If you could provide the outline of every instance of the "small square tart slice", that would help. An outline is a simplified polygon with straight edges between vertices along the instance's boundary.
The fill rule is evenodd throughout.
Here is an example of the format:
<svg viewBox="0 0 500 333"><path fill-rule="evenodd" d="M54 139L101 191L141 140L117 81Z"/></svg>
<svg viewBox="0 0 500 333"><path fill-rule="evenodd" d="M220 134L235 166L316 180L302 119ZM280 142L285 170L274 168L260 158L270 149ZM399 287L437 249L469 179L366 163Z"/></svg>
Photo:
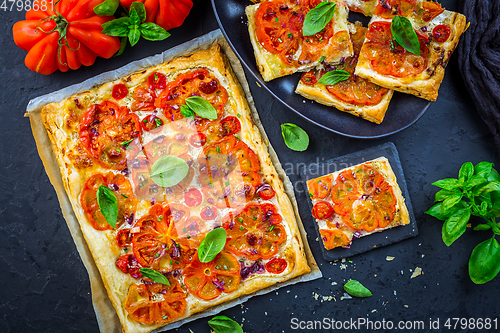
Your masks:
<svg viewBox="0 0 500 333"><path fill-rule="evenodd" d="M331 86L326 86L316 82L324 71L312 71L303 74L296 89L296 93L313 100L321 104L334 107L340 110L370 121L379 124L383 121L386 112L393 94L393 90L384 88L365 79L353 76L360 50L364 41L365 34L367 29L358 25L349 23L351 41L353 42L354 56L346 59L341 65L332 67L332 69L345 70L349 72L352 76L347 80L343 81Z"/></svg>
<svg viewBox="0 0 500 333"><path fill-rule="evenodd" d="M308 11L323 1L319 0L270 0L246 7L250 39L253 47L258 68L264 80L269 81L279 77L294 73L307 71L317 66L322 62L337 64L343 59L352 56L353 52L348 30L348 8L343 0L328 0L336 3L333 19L322 31L312 36L302 36L302 29L303 22Z"/></svg>
<svg viewBox="0 0 500 333"><path fill-rule="evenodd" d="M412 0L384 0L379 2L373 13L359 58L355 74L386 88L410 94L432 101L437 99L439 87L443 79L446 66L466 26L466 19L464 15L443 9L438 3L428 1ZM396 15L404 16L409 19L417 33L420 44L420 56L411 53L392 41L391 20Z"/></svg>
<svg viewBox="0 0 500 333"><path fill-rule="evenodd" d="M395 175L388 161L384 156L376 159L307 181L308 192L313 204L312 214L318 224L319 230L324 246L328 250L338 247L350 247L352 240L357 238L398 226L410 224L409 213Z"/></svg>

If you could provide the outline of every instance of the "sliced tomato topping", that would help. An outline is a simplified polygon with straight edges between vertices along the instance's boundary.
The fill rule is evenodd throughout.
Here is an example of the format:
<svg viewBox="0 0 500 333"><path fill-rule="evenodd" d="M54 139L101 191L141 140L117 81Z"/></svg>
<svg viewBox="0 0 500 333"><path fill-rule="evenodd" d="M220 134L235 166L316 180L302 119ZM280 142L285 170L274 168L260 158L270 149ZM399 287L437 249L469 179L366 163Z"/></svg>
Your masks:
<svg viewBox="0 0 500 333"><path fill-rule="evenodd" d="M172 277L168 277L171 286L157 283L147 284L132 284L124 301L124 308L133 320L147 325L168 323L180 317L184 314L187 303L185 299L187 295L180 285L178 281ZM146 282L151 283L149 279Z"/></svg>
<svg viewBox="0 0 500 333"><path fill-rule="evenodd" d="M272 186L267 183L263 183L258 187L257 192L261 198L261 199L265 200L269 200L273 198L275 196L275 192Z"/></svg>
<svg viewBox="0 0 500 333"><path fill-rule="evenodd" d="M80 197L80 202L85 213L89 221L96 230L108 230L112 228L106 221L97 202L97 191L100 185L106 186L113 191L117 199L117 220L116 227L118 227L126 220L132 222L138 201L134 195L130 182L122 175L109 172L105 174L97 173L88 178L83 187Z"/></svg>
<svg viewBox="0 0 500 333"><path fill-rule="evenodd" d="M283 272L287 267L288 266L288 262L284 259L280 258L274 258L265 264L265 269L269 272L275 274L279 274Z"/></svg>
<svg viewBox="0 0 500 333"><path fill-rule="evenodd" d="M445 25L437 25L433 30L433 36L435 40L441 43L445 42L449 39L451 32L449 26Z"/></svg>
<svg viewBox="0 0 500 333"><path fill-rule="evenodd" d="M217 217L218 213L216 209L212 206L207 206L203 208L202 209L200 212L200 217L204 220L213 220Z"/></svg>
<svg viewBox="0 0 500 333"><path fill-rule="evenodd" d="M426 1L422 3L422 7L425 11L423 15L422 14L422 19L426 22L428 22L432 20L439 15L446 9L442 8L441 4L440 4L436 2Z"/></svg>
<svg viewBox="0 0 500 333"><path fill-rule="evenodd" d="M167 84L165 75L161 73L157 72L155 72L148 77L148 81L151 87L155 88L156 89L165 89Z"/></svg>
<svg viewBox="0 0 500 333"><path fill-rule="evenodd" d="M317 203L313 206L312 213L313 217L321 220L326 219L332 216L333 212L333 208L331 204L327 202L323 201Z"/></svg>
<svg viewBox="0 0 500 333"><path fill-rule="evenodd" d="M333 179L333 175L328 175L313 179L307 181L307 185L309 192L309 196L313 199L323 199L327 197L330 193Z"/></svg>
<svg viewBox="0 0 500 333"><path fill-rule="evenodd" d="M302 74L301 78L301 82L307 85L312 85L316 84L318 80L317 79L315 73L316 72L312 70Z"/></svg>
<svg viewBox="0 0 500 333"><path fill-rule="evenodd" d="M226 249L238 256L244 256L251 260L264 259L268 259L277 254L280 244L286 240L286 233L285 229L281 223L282 219L281 215L277 212L277 208L272 204L268 203L261 204L255 203L248 203L240 213L236 214L228 214L223 218L222 223L227 232L228 238L226 245Z"/></svg>
<svg viewBox="0 0 500 333"><path fill-rule="evenodd" d="M123 84L117 84L113 86L112 95L112 97L116 100L120 100L127 96L128 92L128 88Z"/></svg>
<svg viewBox="0 0 500 333"><path fill-rule="evenodd" d="M203 197L201 193L198 189L192 188L185 192L184 194L184 198L185 204L189 207L196 207L200 205L202 201Z"/></svg>
<svg viewBox="0 0 500 333"><path fill-rule="evenodd" d="M130 229L123 229L119 231L116 238L118 246L121 247L127 247L131 245L132 239L132 234L130 233Z"/></svg>
<svg viewBox="0 0 500 333"><path fill-rule="evenodd" d="M139 271L142 267L137 260L133 254L127 254L120 257L119 257L116 263L116 265L122 272L126 274L130 274L131 277L138 279L142 277L142 275Z"/></svg>
<svg viewBox="0 0 500 333"><path fill-rule="evenodd" d="M196 254L192 263L186 266L182 273L184 278L184 282L189 291L195 296L204 300L211 300L217 298L222 292L229 293L233 291L238 287L240 280L240 266L237 260L232 254L225 252L221 252L211 261L207 263L201 263Z"/></svg>
<svg viewBox="0 0 500 333"><path fill-rule="evenodd" d="M237 117L232 116L228 116L221 120L221 124L223 131L225 135L232 135L240 131L241 130L241 126L240 122Z"/></svg>
<svg viewBox="0 0 500 333"><path fill-rule="evenodd" d="M84 115L81 122L79 136L82 147L104 167L119 170L123 169L126 165L126 152L123 143L131 140L136 137L140 137L141 129L139 118L126 107L120 107L116 104L110 101L106 101L99 104L95 104L90 107Z"/></svg>
<svg viewBox="0 0 500 333"><path fill-rule="evenodd" d="M429 50L427 45L428 41L428 36L417 32L420 45L420 57L407 51L402 47L393 41L391 30L391 22L386 22L378 21L370 24L362 50L363 56L369 61L372 68L379 73L385 75L390 75L396 77L406 77L418 75L426 69L428 65L428 60Z"/></svg>
<svg viewBox="0 0 500 333"><path fill-rule="evenodd" d="M377 5L374 10L373 14L385 18L391 18L397 15L403 16L407 16L414 12L417 6L418 0L379 0Z"/></svg>
<svg viewBox="0 0 500 333"><path fill-rule="evenodd" d="M325 248L328 250L338 247L347 247L350 245L350 241L347 235L343 232L339 230L319 229L320 234L322 238Z"/></svg>
<svg viewBox="0 0 500 333"><path fill-rule="evenodd" d="M160 132L162 127L164 123L162 119L159 117L155 115L147 115L143 120L142 118L141 124L144 131L155 133Z"/></svg>
<svg viewBox="0 0 500 333"><path fill-rule="evenodd" d="M358 230L363 229L367 231L374 231L377 227L384 228L393 220L397 201L392 188L378 171L369 165L363 164L356 171L348 170L341 172L337 178L337 183L332 189L332 199L334 203L334 211L338 214L342 216L342 220L350 227Z"/></svg>
<svg viewBox="0 0 500 333"><path fill-rule="evenodd" d="M154 103L157 96L154 88L146 81L141 85L135 89L132 96L134 100L131 106L131 111L152 111L156 109Z"/></svg>
<svg viewBox="0 0 500 333"><path fill-rule="evenodd" d="M190 136L189 141L192 146L196 148L200 148L204 146L206 144L207 140L207 138L205 134L201 133L195 133Z"/></svg>

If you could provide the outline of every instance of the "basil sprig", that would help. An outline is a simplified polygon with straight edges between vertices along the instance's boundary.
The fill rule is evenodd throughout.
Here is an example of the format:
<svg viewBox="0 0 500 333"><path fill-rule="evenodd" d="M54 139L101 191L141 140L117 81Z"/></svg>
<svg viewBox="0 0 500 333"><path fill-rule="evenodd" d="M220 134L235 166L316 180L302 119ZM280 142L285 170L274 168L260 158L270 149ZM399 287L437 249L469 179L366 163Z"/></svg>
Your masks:
<svg viewBox="0 0 500 333"><path fill-rule="evenodd" d="M318 83L320 83L324 85L333 85L339 82L344 81L350 78L350 73L344 70L335 70L327 72L318 80Z"/></svg>
<svg viewBox="0 0 500 333"><path fill-rule="evenodd" d="M101 16L110 16L114 15L120 4L120 0L105 0L105 1L98 5L94 7L94 11L96 15Z"/></svg>
<svg viewBox="0 0 500 333"><path fill-rule="evenodd" d="M113 191L106 186L100 185L96 193L97 201L99 208L107 223L114 228L116 227L117 219L117 200L116 196Z"/></svg>
<svg viewBox="0 0 500 333"><path fill-rule="evenodd" d="M102 33L111 36L121 37L122 45L121 52L124 47L124 43L126 44L127 39L122 37L127 37L132 47L138 42L141 36L146 39L152 41L159 41L167 38L171 35L166 30L154 23L149 22L143 23L146 19L146 11L143 3L139 2L133 2L129 11L129 16L119 18L106 23L102 24Z"/></svg>
<svg viewBox="0 0 500 333"><path fill-rule="evenodd" d="M225 245L227 237L227 233L225 229L221 228L216 228L207 234L205 238L201 243L198 249L198 257L201 262L206 263L211 261L221 252Z"/></svg>
<svg viewBox="0 0 500 333"><path fill-rule="evenodd" d="M307 133L301 128L294 124L290 123L285 123L281 125L282 135L284 139L285 144L291 149L297 151L305 151L309 144L309 137Z"/></svg>
<svg viewBox="0 0 500 333"><path fill-rule="evenodd" d="M186 118L194 119L194 114L193 110L186 105L181 105L180 110L182 115Z"/></svg>
<svg viewBox="0 0 500 333"><path fill-rule="evenodd" d="M320 3L306 14L303 25L303 36L310 36L315 34L319 32L325 28L328 23L332 20L336 6L336 2L330 2L326 1Z"/></svg>
<svg viewBox="0 0 500 333"><path fill-rule="evenodd" d="M140 268L139 271L142 275L154 281L154 282L164 284L170 286L170 283L167 277L155 270L148 268Z"/></svg>
<svg viewBox="0 0 500 333"><path fill-rule="evenodd" d="M213 329L215 333L243 333L243 330L241 326L235 321L230 318L226 317L228 316L216 316L212 318L212 319L208 321L209 326Z"/></svg>
<svg viewBox="0 0 500 333"><path fill-rule="evenodd" d="M196 113L199 117L207 119L217 119L217 112L215 108L206 100L201 97L197 96L192 96L185 99L187 106L192 112ZM184 109L184 114L181 106L181 112L184 116L186 112L187 114L187 109Z"/></svg>
<svg viewBox="0 0 500 333"><path fill-rule="evenodd" d="M189 171L189 167L186 162L182 159L176 156L171 155L163 156L156 161L151 168L150 177L157 185L164 187L170 187L176 185L186 177Z"/></svg>
<svg viewBox="0 0 500 333"><path fill-rule="evenodd" d="M496 223L496 218L500 216L500 175L493 167L493 163L481 162L475 166L468 161L460 169L458 179L452 178L442 179L432 184L443 189L435 194L435 203L426 213L444 221L442 229L442 240L448 246L464 234L471 216L482 217L486 221L477 225L473 230L492 230L493 234L491 238L477 245L474 249L469 260L469 275L472 281L477 284L483 284L493 279L500 271L500 246L495 236L500 234L500 223Z"/></svg>
<svg viewBox="0 0 500 333"><path fill-rule="evenodd" d="M405 17L401 16L396 16L392 18L391 26L391 30L394 40L405 49L410 52L419 56L420 56L420 44L416 33L409 19Z"/></svg>
<svg viewBox="0 0 500 333"><path fill-rule="evenodd" d="M372 295L371 291L361 284L359 281L355 280L350 280L344 285L344 289L349 295L357 297L368 297L372 296Z"/></svg>

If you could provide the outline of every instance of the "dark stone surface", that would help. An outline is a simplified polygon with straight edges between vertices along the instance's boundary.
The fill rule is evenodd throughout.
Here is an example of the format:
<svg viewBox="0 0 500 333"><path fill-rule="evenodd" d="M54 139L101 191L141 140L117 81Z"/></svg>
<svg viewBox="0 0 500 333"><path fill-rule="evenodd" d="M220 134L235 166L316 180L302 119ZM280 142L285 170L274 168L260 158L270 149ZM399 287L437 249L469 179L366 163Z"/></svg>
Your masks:
<svg viewBox="0 0 500 333"><path fill-rule="evenodd" d="M438 99L415 125L391 137L370 141L345 138L308 123L275 100L248 75L250 86L266 131L292 181L299 181L298 164L326 160L391 141L395 143L400 155L419 230L417 237L351 258L352 263L346 261L346 269L323 260L307 204L302 196L298 194L301 215L309 235L308 241L325 276L321 280L285 288L276 293L251 299L245 305L222 312L243 324L246 332L291 332L290 320L295 317L301 320L321 320L325 317L340 320L367 318L371 320L423 320L428 327L429 318L441 318L441 328L447 317L499 317L500 277L484 285L474 285L468 277L467 262L473 247L490 236L490 232L474 232L470 229L448 249L441 240L441 222L423 213L431 206L436 188L430 184L437 179L457 176L460 165L468 160L475 163L485 160L499 164L500 159L487 128L479 117L463 84L455 57L452 57ZM3 83L0 92L0 159L2 180L0 184L0 332L99 332L92 305L88 277L62 216L55 193L44 171L36 150L28 119L23 118L25 107L31 98L77 83L105 71L113 70L130 62L159 52L217 28L209 0L198 0L184 27L172 30L172 37L163 42L141 42L121 56L110 60L98 59L95 65L72 72L43 76L30 71L23 65L25 52L15 46L12 39L12 25L23 17L23 12L2 12L0 71ZM311 147L304 153L290 151L284 144L279 127L282 122L297 123L311 136ZM373 292L373 297L365 299L341 300L343 283L351 278L359 280ZM210 332L205 318L177 330L186 333L190 327L194 332ZM313 293L336 297L337 302L315 300ZM423 275L410 279L411 271L417 266L423 269ZM444 7L456 9L456 1L443 0ZM385 261L386 256L395 256L393 261Z"/></svg>

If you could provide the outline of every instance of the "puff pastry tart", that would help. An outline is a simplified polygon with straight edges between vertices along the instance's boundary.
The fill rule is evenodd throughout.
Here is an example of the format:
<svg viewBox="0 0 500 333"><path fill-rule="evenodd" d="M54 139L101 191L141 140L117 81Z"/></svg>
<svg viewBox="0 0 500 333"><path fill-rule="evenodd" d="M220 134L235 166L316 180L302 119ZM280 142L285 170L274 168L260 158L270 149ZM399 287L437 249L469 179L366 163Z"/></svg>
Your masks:
<svg viewBox="0 0 500 333"><path fill-rule="evenodd" d="M317 178L309 180L307 183L309 194L313 204L312 213L318 224L324 246L328 250L338 247L349 247L354 239L397 226L410 224L409 214L395 176L389 163L385 157L376 159Z"/></svg>
<svg viewBox="0 0 500 333"><path fill-rule="evenodd" d="M465 15L445 10L437 2L416 0L380 0L375 8L366 34L366 38L360 53L358 64L356 68L355 75L365 78L381 86L398 91L411 94L432 101L437 99L439 87L443 79L446 66L466 26ZM417 34L420 46L420 56L411 53L393 41L393 36L391 30L391 19L397 15L403 16L409 19Z"/></svg>
<svg viewBox="0 0 500 333"><path fill-rule="evenodd" d="M128 76L44 107L42 116L56 155L65 187L85 238L125 332L148 332L220 304L310 271L307 263L292 206L269 156L266 145L253 121L244 94L220 48L217 44L211 50L202 50ZM225 228L227 237L223 250L210 262L200 261L198 250L207 233L216 228ZM186 111L188 99L195 97L213 106L215 116L202 118L199 114ZM116 225L112 227L102 201L115 197ZM168 177L178 177L176 182L158 184L157 177Z"/></svg>
<svg viewBox="0 0 500 333"><path fill-rule="evenodd" d="M322 104L335 107L338 109L352 114L375 123L380 124L383 120L393 94L393 90L382 87L367 80L353 75L357 64L359 53L365 38L366 28L356 25L350 23L350 37L353 45L354 53L353 57L346 58L341 64L334 66L327 66L321 71L315 70L303 74L296 89L296 93ZM336 69L347 71L350 75L349 79L337 83L333 85L326 85L316 82L329 70L338 70Z"/></svg>
<svg viewBox="0 0 500 333"><path fill-rule="evenodd" d="M348 9L344 0L329 0L336 3L334 14L332 19L322 31L311 36L303 36L303 24L306 14L323 0L270 0L246 7L250 39L253 47L258 68L264 80L269 81L273 79L300 71L308 71L323 62L335 64L340 62L342 58L352 56L352 45L350 41L347 23Z"/></svg>

